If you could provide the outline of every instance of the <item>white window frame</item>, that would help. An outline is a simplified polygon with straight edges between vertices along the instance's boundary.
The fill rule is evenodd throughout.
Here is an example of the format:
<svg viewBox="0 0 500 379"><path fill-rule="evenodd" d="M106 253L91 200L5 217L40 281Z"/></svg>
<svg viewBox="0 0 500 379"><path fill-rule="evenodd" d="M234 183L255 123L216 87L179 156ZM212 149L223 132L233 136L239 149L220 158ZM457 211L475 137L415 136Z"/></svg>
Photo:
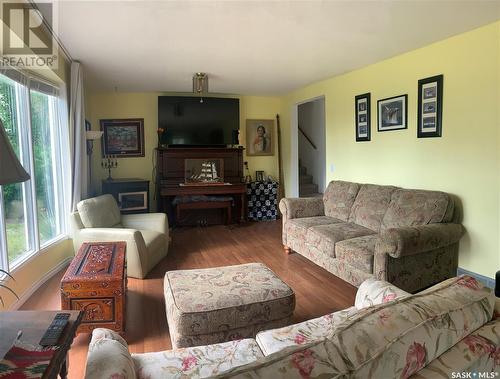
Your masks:
<svg viewBox="0 0 500 379"><path fill-rule="evenodd" d="M5 218L6 212L4 205L2 185L0 188L0 268L8 272L12 271L19 267L34 256L62 239L68 238L67 231L67 219L65 212L68 201L67 197L68 193L69 175L66 175L67 166L64 162L69 153L68 141L64 141L67 136L67 119L62 111L66 100L58 96L57 86L51 83L41 82L39 78L28 77L17 73L22 80L16 80L19 76L4 75L14 81L15 86L16 110L15 108L17 126L20 130L20 160L26 170L30 175L30 180L20 184L22 189L25 223L25 236L28 249L10 262L8 256L8 247ZM32 141L31 95L31 90L50 96L48 103L49 122L51 122L52 156L52 176L55 200L54 205L54 214L56 218L57 232L55 236L41 244L39 231L36 192L36 182L34 162L34 151ZM47 93L39 88L53 89L53 93Z"/></svg>

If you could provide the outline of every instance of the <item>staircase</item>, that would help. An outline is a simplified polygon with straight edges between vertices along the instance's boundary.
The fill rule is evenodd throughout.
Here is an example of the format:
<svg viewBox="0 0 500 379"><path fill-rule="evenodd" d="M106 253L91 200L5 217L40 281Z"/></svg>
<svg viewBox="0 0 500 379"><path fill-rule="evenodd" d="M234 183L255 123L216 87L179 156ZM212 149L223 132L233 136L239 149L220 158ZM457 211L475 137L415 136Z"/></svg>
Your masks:
<svg viewBox="0 0 500 379"><path fill-rule="evenodd" d="M318 185L314 183L312 175L308 175L306 167L303 167L299 160L299 197L320 197L323 195L318 192Z"/></svg>

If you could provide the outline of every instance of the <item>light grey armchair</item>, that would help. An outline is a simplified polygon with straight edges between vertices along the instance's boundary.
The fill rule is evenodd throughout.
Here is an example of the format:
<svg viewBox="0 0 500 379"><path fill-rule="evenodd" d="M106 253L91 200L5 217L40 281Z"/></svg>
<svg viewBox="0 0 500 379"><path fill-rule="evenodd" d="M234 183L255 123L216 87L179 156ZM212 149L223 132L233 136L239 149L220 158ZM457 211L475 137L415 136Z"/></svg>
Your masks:
<svg viewBox="0 0 500 379"><path fill-rule="evenodd" d="M83 242L96 242L125 241L127 245L126 257L127 261L127 276L143 279L151 269L155 267L168 253L169 235L168 219L165 213L153 213L122 215L114 198L110 195L104 195L81 201L77 206L78 211L71 214L73 244L76 252Z"/></svg>

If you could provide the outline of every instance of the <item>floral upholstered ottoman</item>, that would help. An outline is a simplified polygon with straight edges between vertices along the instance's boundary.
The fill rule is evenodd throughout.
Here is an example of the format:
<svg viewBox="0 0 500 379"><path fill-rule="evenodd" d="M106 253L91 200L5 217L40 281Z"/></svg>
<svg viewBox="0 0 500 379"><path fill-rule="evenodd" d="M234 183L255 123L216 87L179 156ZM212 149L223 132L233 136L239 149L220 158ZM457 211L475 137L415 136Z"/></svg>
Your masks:
<svg viewBox="0 0 500 379"><path fill-rule="evenodd" d="M165 275L164 286L167 319L173 348L204 345L245 338L254 338L258 331L289 325L295 306L295 296L293 290L266 266L258 263L203 269L168 271Z"/></svg>

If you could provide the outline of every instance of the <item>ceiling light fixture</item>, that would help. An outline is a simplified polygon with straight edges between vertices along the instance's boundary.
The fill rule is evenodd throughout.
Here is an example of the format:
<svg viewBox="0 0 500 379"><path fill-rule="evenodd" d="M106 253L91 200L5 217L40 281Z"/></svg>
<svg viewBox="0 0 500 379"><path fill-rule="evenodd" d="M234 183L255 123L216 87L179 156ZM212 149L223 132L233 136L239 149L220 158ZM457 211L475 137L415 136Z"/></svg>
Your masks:
<svg viewBox="0 0 500 379"><path fill-rule="evenodd" d="M193 92L198 95L200 96L200 103L203 103L203 100L202 96L208 94L208 77L207 73L199 72L194 74L193 79Z"/></svg>

